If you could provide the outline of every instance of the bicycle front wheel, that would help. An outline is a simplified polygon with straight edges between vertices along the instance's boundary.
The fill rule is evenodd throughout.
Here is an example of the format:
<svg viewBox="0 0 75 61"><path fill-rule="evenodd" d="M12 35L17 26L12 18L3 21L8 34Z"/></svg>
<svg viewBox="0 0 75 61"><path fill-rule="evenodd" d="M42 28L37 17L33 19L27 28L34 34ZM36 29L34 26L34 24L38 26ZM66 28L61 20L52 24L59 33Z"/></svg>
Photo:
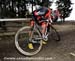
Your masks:
<svg viewBox="0 0 75 61"><path fill-rule="evenodd" d="M42 47L42 40L39 41L39 43L33 43L34 49L29 49L28 47L28 43L30 43L30 39L29 41L30 37L29 32L31 32L31 28L27 26L25 27L21 27L23 28L19 29L15 36L15 45L16 47L19 51L20 52L24 55L28 55L29 56L37 54L41 49ZM35 34L37 35L35 36L41 36L38 34L39 33L34 30L35 32L32 33L32 37L36 35ZM36 38L37 37L35 37L35 38ZM34 38L33 39L34 41ZM31 41L32 41L32 40L31 39Z"/></svg>
<svg viewBox="0 0 75 61"><path fill-rule="evenodd" d="M60 41L60 36L56 29L52 26L50 26L50 35L51 39L56 41Z"/></svg>

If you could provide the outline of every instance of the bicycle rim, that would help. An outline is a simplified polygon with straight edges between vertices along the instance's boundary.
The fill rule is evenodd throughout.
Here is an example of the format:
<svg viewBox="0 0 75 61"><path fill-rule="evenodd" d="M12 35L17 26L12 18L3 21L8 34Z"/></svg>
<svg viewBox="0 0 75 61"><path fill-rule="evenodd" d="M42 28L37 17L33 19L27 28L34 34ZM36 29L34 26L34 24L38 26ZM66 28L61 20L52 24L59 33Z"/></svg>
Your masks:
<svg viewBox="0 0 75 61"><path fill-rule="evenodd" d="M40 40L39 45L37 49L35 49L35 51L32 50L32 51L30 52L30 50L27 50L28 48L24 46L25 47L21 46L23 44L23 45L27 45L29 43L29 39L30 37L28 36L29 35L29 31L32 31L30 30L30 27L27 26L26 27L22 27L21 29L18 30L18 32L16 33L16 35L15 35L15 45L17 49L19 50L19 52L21 52L23 55L28 55L28 56L31 56L37 54L41 49L42 48L42 40ZM25 50L25 49L27 49ZM34 35L34 34L33 35ZM39 35L39 34L38 34ZM27 50L27 51L26 50Z"/></svg>

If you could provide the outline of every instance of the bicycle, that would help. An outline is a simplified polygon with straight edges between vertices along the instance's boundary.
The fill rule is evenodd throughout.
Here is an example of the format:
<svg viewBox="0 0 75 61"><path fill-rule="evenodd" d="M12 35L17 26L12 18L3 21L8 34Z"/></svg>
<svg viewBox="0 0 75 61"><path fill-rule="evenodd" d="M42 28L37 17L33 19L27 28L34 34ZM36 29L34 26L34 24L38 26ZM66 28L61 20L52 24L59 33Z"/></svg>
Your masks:
<svg viewBox="0 0 75 61"><path fill-rule="evenodd" d="M25 26L19 29L16 34L15 37L15 45L18 51L24 55L31 56L37 54L41 49L42 48L44 39L43 39L41 31L42 28L37 24L36 25L36 21L34 25L32 28L28 26ZM44 35L48 37L50 34L54 40L59 41L60 40L60 36L56 30L50 23L49 21L45 21L48 22L49 26L49 28L46 28L46 33L45 34L47 35ZM32 43L34 47L34 49L29 49L28 46L29 43ZM31 32L31 35L28 34Z"/></svg>

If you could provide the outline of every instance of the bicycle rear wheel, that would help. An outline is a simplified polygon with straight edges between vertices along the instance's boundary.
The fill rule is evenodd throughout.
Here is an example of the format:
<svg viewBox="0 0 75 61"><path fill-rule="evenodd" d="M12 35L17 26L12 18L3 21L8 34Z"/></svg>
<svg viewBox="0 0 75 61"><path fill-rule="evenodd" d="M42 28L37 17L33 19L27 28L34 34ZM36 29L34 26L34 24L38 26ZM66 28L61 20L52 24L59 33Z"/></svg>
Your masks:
<svg viewBox="0 0 75 61"><path fill-rule="evenodd" d="M60 41L60 36L56 29L52 26L50 26L50 34L49 34L52 40L59 41Z"/></svg>
<svg viewBox="0 0 75 61"><path fill-rule="evenodd" d="M42 40L40 39L41 40L35 40L37 37L37 39L41 36L40 35L36 30L33 30L32 36L31 40L29 40L31 36L30 37L29 32L31 32L31 28L27 26L25 27L21 27L23 28L19 29L15 36L15 45L18 50L24 55L28 55L29 56L37 54L41 49L42 47ZM31 41L34 47L34 49L29 49L28 47L28 43L30 43ZM36 43L36 41L37 41L37 42Z"/></svg>

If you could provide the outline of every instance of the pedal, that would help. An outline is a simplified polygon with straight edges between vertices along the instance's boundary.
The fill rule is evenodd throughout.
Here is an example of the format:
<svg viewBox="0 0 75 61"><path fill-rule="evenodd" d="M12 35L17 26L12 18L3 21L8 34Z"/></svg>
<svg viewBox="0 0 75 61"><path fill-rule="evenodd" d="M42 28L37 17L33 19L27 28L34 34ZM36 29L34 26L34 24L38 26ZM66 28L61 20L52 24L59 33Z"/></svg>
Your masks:
<svg viewBox="0 0 75 61"><path fill-rule="evenodd" d="M42 41L42 42L45 46L47 43L46 41Z"/></svg>
<svg viewBox="0 0 75 61"><path fill-rule="evenodd" d="M31 43L29 43L28 46L29 49L34 49L33 44Z"/></svg>

